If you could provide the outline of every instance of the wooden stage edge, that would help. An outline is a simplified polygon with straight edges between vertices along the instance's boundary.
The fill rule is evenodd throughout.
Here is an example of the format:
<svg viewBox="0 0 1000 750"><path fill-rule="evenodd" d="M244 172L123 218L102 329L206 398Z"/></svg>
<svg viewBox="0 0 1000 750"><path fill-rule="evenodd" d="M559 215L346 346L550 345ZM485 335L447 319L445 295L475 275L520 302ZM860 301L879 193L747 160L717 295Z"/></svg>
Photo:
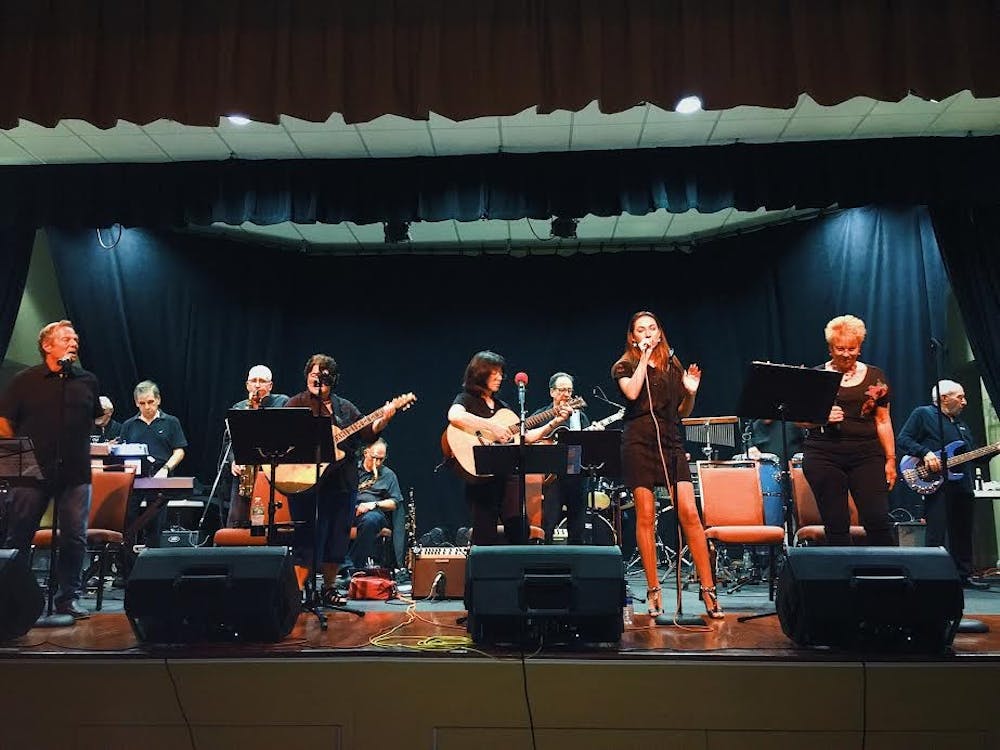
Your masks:
<svg viewBox="0 0 1000 750"><path fill-rule="evenodd" d="M784 636L776 616L739 623L735 611L697 631L651 626L642 613L615 646L584 650L553 647L523 655L517 650L458 648L467 632L454 621L465 613L461 609L411 612L381 607L360 618L345 612L329 612L329 630L321 632L314 614L301 614L291 633L279 643L138 644L124 613L97 614L69 629L35 629L0 650L0 683L6 686L0 748L44 748L176 750L273 750L279 748L458 750L634 750L653 748L702 750L990 750L1000 746L1000 715L992 705L1000 675L1000 615L976 615L991 628L983 635L959 634L947 655L897 657L800 649Z"/></svg>
<svg viewBox="0 0 1000 750"><path fill-rule="evenodd" d="M304 611L287 637L276 643L233 641L158 644L139 642L124 613L96 613L68 628L33 628L20 638L0 645L0 659L123 658L227 659L349 656L355 658L391 656L486 658L521 658L520 649L507 647L478 647L462 640L468 633L458 620L466 614L463 609L419 611L397 607L389 611L368 609L362 618L346 612L326 611L328 630L322 631L315 615ZM958 633L951 648L942 654L888 654L799 647L783 634L777 616L767 616L739 623L740 612L727 611L725 618L699 627L657 626L645 615L636 613L633 625L627 627L619 643L580 647L551 645L527 655L534 658L661 660L774 659L793 662L921 661L983 659L1000 661L1000 614L970 616L989 627L988 633Z"/></svg>

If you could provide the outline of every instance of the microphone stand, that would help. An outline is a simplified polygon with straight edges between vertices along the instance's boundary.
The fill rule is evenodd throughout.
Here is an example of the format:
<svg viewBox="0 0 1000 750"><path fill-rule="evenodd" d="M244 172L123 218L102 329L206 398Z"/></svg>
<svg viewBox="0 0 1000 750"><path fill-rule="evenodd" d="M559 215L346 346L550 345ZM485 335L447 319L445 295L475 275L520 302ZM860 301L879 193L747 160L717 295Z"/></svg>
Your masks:
<svg viewBox="0 0 1000 750"><path fill-rule="evenodd" d="M219 463L218 469L209 494L204 506L202 514L196 527L196 531L200 536L204 524L216 490L221 480L222 473L226 465L231 454L231 439L229 435L229 428L227 422L223 436L223 448ZM219 497L219 521L221 526L223 522L222 515L222 508L223 500ZM200 542L198 546L202 546Z"/></svg>
<svg viewBox="0 0 1000 750"><path fill-rule="evenodd" d="M526 502L527 489L526 488L525 456L526 433L525 387L525 383L518 383L519 413L519 460L520 472L518 489L519 493L519 523L521 528L518 532L518 538L524 539L522 543L526 544L530 542L530 526L527 515ZM511 534L507 533L508 539Z"/></svg>
<svg viewBox="0 0 1000 750"><path fill-rule="evenodd" d="M75 621L72 615L54 613L54 594L57 583L56 574L58 563L58 521L61 495L65 488L61 487L62 477L62 443L65 426L65 407L67 370L73 362L60 362L60 371L58 376L60 381L60 399L58 413L58 428L55 446L54 476L51 481L53 510L47 592L47 601L46 614L37 619L34 627L63 627L72 626Z"/></svg>
<svg viewBox="0 0 1000 750"><path fill-rule="evenodd" d="M940 384L943 376L943 366L942 362L945 352L945 347L935 338L931 336L931 348L934 353L936 380L934 388L936 395L936 406L939 434L941 474L943 479L941 489L942 495L938 502L947 503L948 459L945 446L944 425L944 415L941 400ZM960 633L982 633L989 632L989 627L984 621L962 617L956 631Z"/></svg>
<svg viewBox="0 0 1000 750"><path fill-rule="evenodd" d="M656 617L655 621L657 625L695 626L704 624L704 620L698 615L684 615L682 600L682 561L684 549L683 544L682 528L679 516L679 507L677 473L677 453L671 453L671 470L669 479L672 501L677 513L676 531L677 535L677 553L675 570L676 586L675 612L672 616L664 613ZM700 587L703 582L699 582Z"/></svg>

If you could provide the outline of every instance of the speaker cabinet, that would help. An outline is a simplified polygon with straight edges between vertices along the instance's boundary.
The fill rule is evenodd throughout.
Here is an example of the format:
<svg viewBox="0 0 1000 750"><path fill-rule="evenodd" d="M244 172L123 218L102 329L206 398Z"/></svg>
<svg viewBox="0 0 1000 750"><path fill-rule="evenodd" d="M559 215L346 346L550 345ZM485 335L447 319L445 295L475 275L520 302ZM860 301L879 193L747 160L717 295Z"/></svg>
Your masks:
<svg viewBox="0 0 1000 750"><path fill-rule="evenodd" d="M0 642L11 640L25 634L33 625L40 616L44 607L44 598L27 562L16 549L0 549Z"/></svg>
<svg viewBox="0 0 1000 750"><path fill-rule="evenodd" d="M145 549L138 557L126 585L124 608L138 640L166 643L214 640L279 641L290 632L299 614L301 597L288 547L218 547L214 548Z"/></svg>
<svg viewBox="0 0 1000 750"><path fill-rule="evenodd" d="M612 643L619 642L623 630L622 609L624 598L624 568L620 548L605 546L515 546L471 547L466 569L465 607L468 611L467 628L475 643L498 645Z"/></svg>
<svg viewBox="0 0 1000 750"><path fill-rule="evenodd" d="M790 549L777 584L776 606L783 633L800 646L824 646L870 652L938 653L951 645L962 615L964 596L958 571L947 552L940 548L811 547Z"/></svg>

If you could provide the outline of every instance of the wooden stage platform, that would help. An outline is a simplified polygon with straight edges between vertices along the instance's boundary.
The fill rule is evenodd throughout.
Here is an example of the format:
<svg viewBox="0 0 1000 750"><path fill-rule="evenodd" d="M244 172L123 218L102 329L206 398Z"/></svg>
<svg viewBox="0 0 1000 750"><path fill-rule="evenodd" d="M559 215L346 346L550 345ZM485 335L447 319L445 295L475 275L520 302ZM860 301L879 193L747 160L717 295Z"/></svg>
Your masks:
<svg viewBox="0 0 1000 750"><path fill-rule="evenodd" d="M987 635L959 634L949 654L904 657L799 649L782 634L777 616L738 623L739 612L727 611L725 619L694 630L651 626L648 617L638 613L618 645L580 650L555 647L527 654L508 649L479 649L464 643L465 629L455 621L466 613L457 608L421 611L381 603L371 605L364 617L330 611L328 631L321 631L314 614L302 613L291 633L279 643L142 644L137 641L123 613L96 614L70 628L36 629L0 648L0 675L5 695L0 748L416 748L492 750L642 748L725 750L730 748L987 749L1000 747L1000 714L991 704L1000 680L1000 615L974 615L991 627Z"/></svg>

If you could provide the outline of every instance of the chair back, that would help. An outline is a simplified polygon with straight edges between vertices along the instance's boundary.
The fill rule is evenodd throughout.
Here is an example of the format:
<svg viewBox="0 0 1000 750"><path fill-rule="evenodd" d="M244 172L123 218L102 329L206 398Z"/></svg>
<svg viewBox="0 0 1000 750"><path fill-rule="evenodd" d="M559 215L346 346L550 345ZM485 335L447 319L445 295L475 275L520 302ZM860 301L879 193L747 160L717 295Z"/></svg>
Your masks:
<svg viewBox="0 0 1000 750"><path fill-rule="evenodd" d="M134 483L135 473L133 467L128 467L123 471L92 471L92 493L88 529L102 529L123 532L129 497Z"/></svg>
<svg viewBox="0 0 1000 750"><path fill-rule="evenodd" d="M741 462L725 462L697 461L697 468L705 527L722 526L759 526L764 524L763 494L756 464Z"/></svg>

